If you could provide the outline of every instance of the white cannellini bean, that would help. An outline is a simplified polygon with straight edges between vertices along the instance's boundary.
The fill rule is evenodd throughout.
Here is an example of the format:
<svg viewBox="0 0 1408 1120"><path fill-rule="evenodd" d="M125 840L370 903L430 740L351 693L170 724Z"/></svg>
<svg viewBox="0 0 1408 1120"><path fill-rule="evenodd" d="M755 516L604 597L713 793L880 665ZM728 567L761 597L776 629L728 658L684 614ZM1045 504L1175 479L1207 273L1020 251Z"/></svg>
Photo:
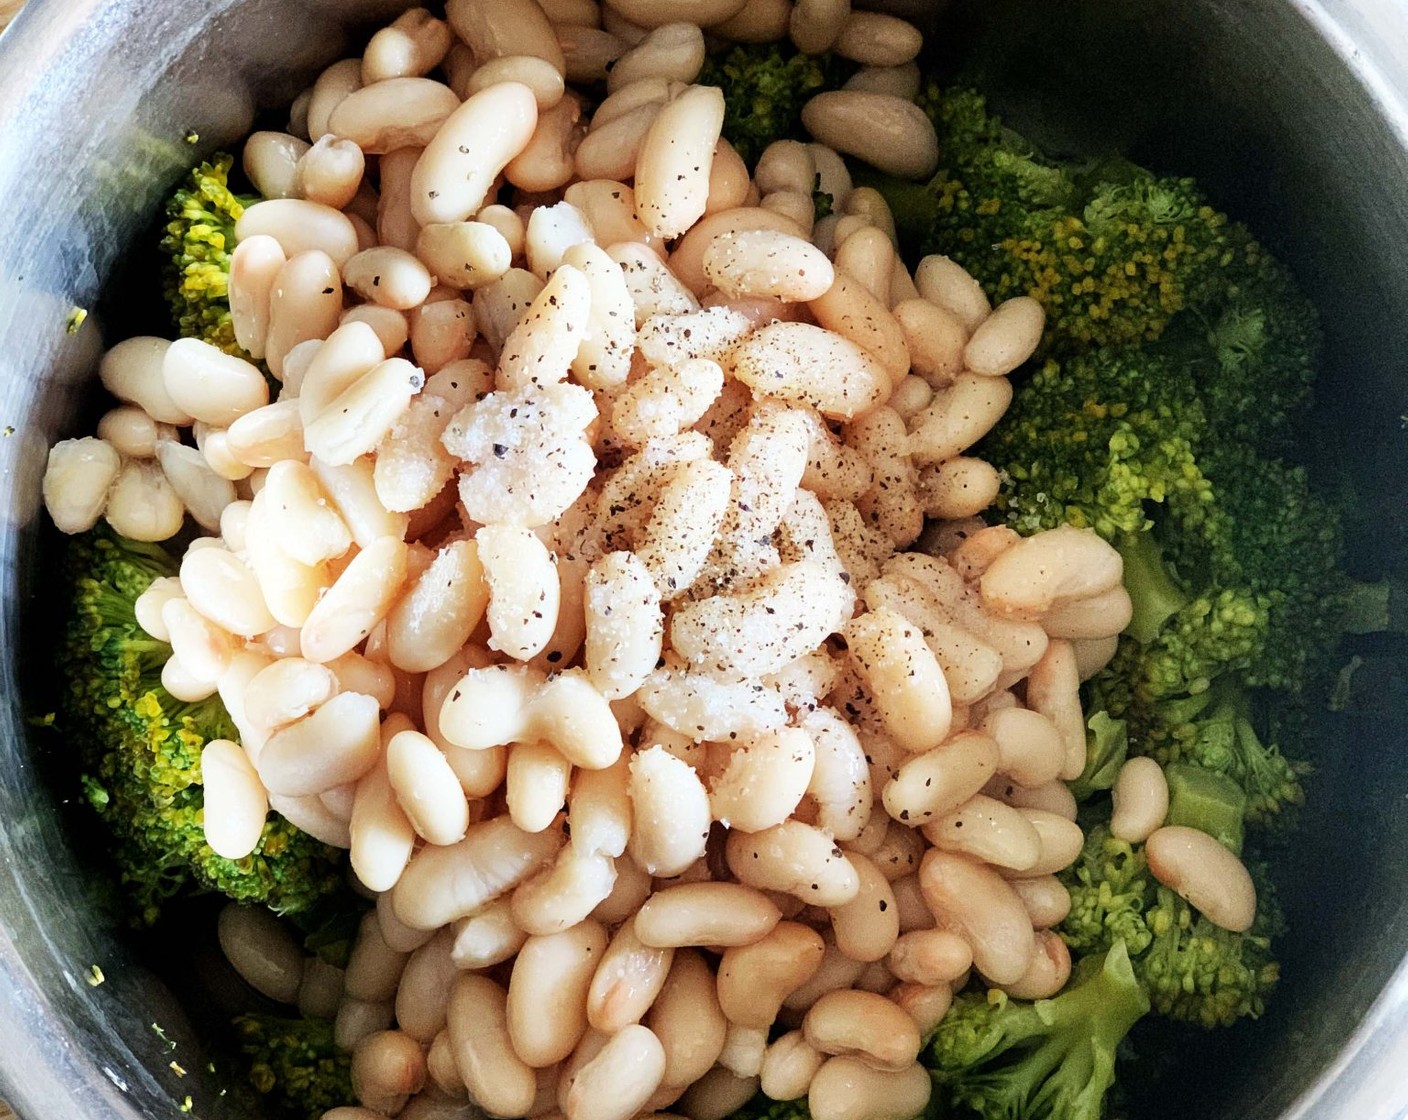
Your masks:
<svg viewBox="0 0 1408 1120"><path fill-rule="evenodd" d="M1189 902L1214 924L1235 933L1246 932L1255 920L1257 900L1255 885L1241 860L1209 834L1186 826L1164 826L1155 830L1146 840L1145 849L1150 871L1159 881Z"/></svg>
<svg viewBox="0 0 1408 1120"><path fill-rule="evenodd" d="M410 200L413 216L421 223L465 221L483 205L493 181L506 165L528 145L537 122L537 103L532 89L518 82L503 82L473 95L447 118L418 160L411 177Z"/></svg>
<svg viewBox="0 0 1408 1120"><path fill-rule="evenodd" d="M487 1112L501 1116L523 1116L536 1097L537 1083L533 1070L517 1056L513 1049L507 1026L507 992L488 977L463 972L455 981L450 998L447 1021L450 1041L459 1075L474 1100Z"/></svg>
<svg viewBox="0 0 1408 1120"><path fill-rule="evenodd" d="M826 1061L814 1075L808 1093L809 1112L817 1120L898 1120L922 1114L933 1091L933 1083L928 1070L917 1061L898 1073L876 1069L857 1057L837 1056Z"/></svg>
<svg viewBox="0 0 1408 1120"><path fill-rule="evenodd" d="M757 833L729 832L725 852L728 866L740 882L761 890L778 891L791 894L805 903L826 907L840 906L853 900L860 891L859 876L846 854L836 847L832 838L804 822L793 819Z"/></svg>
<svg viewBox="0 0 1408 1120"><path fill-rule="evenodd" d="M375 366L343 391L304 427L304 442L309 452L330 466L345 466L374 450L405 411L424 383L424 373L404 358L389 358Z"/></svg>
<svg viewBox="0 0 1408 1120"><path fill-rule="evenodd" d="M422 848L414 857L394 889L393 903L397 917L411 928L435 929L449 922L474 913L535 873L551 860L561 844L561 834L551 829L538 833L526 833L516 827L506 815L470 826L464 839L452 846Z"/></svg>
<svg viewBox="0 0 1408 1120"><path fill-rule="evenodd" d="M446 757L428 737L418 731L406 729L392 737L386 746L386 768L389 781L400 805L418 834L429 843L443 845L456 843L463 838L469 823L468 804Z"/></svg>
<svg viewBox="0 0 1408 1120"><path fill-rule="evenodd" d="M964 350L965 366L973 373L985 376L1003 376L1015 370L1029 359L1040 342L1045 323L1045 313L1040 303L1030 296L1010 298L992 311L974 331Z"/></svg>
<svg viewBox="0 0 1408 1120"><path fill-rule="evenodd" d="M712 818L708 794L694 769L687 763L671 754L662 746L654 746L634 753L630 760L630 795L635 817L628 848L635 862L651 874L666 877L678 874L704 854Z"/></svg>
<svg viewBox="0 0 1408 1120"><path fill-rule="evenodd" d="M328 127L335 136L352 141L366 154L382 154L402 148L426 146L431 141L448 117L458 109L460 101L455 92L443 83L420 77L394 77L375 82L352 92L340 102L330 115Z"/></svg>
<svg viewBox="0 0 1408 1120"><path fill-rule="evenodd" d="M844 990L826 993L807 1011L801 1027L806 1041L820 1052L835 1055L854 1054L875 1068L892 1072L901 1072L910 1067L917 1057L921 1042L919 1031L906 1012L884 997L871 992L856 990Z"/></svg>
<svg viewBox="0 0 1408 1120"><path fill-rule="evenodd" d="M425 1057L418 1041L399 1029L373 1032L360 1040L353 1051L350 1073L351 1084L356 1098L375 1115L399 1112L409 1098L423 1087L426 1075Z"/></svg>
<svg viewBox="0 0 1408 1120"><path fill-rule="evenodd" d="M546 59L530 55L504 55L486 61L473 72L466 86L467 94L473 94L502 82L511 81L525 85L533 91L540 114L562 102L565 90L564 76L561 69Z"/></svg>
<svg viewBox="0 0 1408 1120"><path fill-rule="evenodd" d="M890 66L864 66L847 80L842 88L887 94L909 100L915 100L919 93L922 77L920 70L913 61Z"/></svg>
<svg viewBox="0 0 1408 1120"><path fill-rule="evenodd" d="M574 93L560 99L551 107L540 111L533 135L523 150L505 166L504 175L508 182L524 191L556 191L574 177L574 151L580 135L581 99Z"/></svg>
<svg viewBox="0 0 1408 1120"><path fill-rule="evenodd" d="M240 976L260 993L277 1002L291 1004L296 1000L303 969L303 953L288 931L271 912L261 907L241 905L231 902L221 910L217 924L217 933L222 951Z"/></svg>
<svg viewBox="0 0 1408 1120"><path fill-rule="evenodd" d="M357 251L358 241L355 227L345 215L331 207L305 200L288 198L262 201L247 208L236 224L236 243L258 235L267 235L278 241L286 256L291 259L307 251L320 251L326 254L339 270Z"/></svg>
<svg viewBox="0 0 1408 1120"><path fill-rule="evenodd" d="M688 1085L705 1075L718 1059L725 1043L728 1025L718 1002L714 973L698 951L684 948L670 951L673 959L667 975L644 1020L659 1039L665 1051L666 1065L662 1083L666 1086Z"/></svg>
<svg viewBox="0 0 1408 1120"><path fill-rule="evenodd" d="M99 377L104 387L118 399L139 406L156 421L184 426L192 423L192 417L173 403L165 387L164 372L165 353L171 344L168 340L147 336L138 336L119 343L105 352L99 366Z"/></svg>
<svg viewBox="0 0 1408 1120"><path fill-rule="evenodd" d="M513 526L500 525L481 528L476 536L480 563L490 592L486 615L490 631L489 646L519 660L526 660L541 650L551 638L556 623L560 598L560 583L553 558L537 536L528 530Z"/></svg>
<svg viewBox="0 0 1408 1120"><path fill-rule="evenodd" d="M759 230L724 233L713 239L703 255L704 273L715 286L731 296L767 296L789 301L808 301L818 298L829 289L834 279L834 269L822 252L803 239L776 231Z"/></svg>
<svg viewBox="0 0 1408 1120"><path fill-rule="evenodd" d="M275 621L265 605L257 580L246 562L236 554L223 548L211 547L186 552L180 571L181 586L188 600L197 611L226 630L245 638L252 638L274 627Z"/></svg>
<svg viewBox="0 0 1408 1120"><path fill-rule="evenodd" d="M513 247L500 230L484 221L482 210L478 220L446 223L431 223L422 227L416 243L415 253L440 283L445 283L461 289L477 289L500 278L510 268L514 254Z"/></svg>
<svg viewBox="0 0 1408 1120"><path fill-rule="evenodd" d="M378 734L379 706L374 698L354 693L340 693L327 701L308 716L274 733L265 744L259 755L259 776L271 793L294 797L317 794L357 779L374 764L380 749Z"/></svg>
<svg viewBox="0 0 1408 1120"><path fill-rule="evenodd" d="M362 149L351 140L325 136L304 153L296 169L295 190L300 197L339 209L349 207L357 197L365 171L365 157Z"/></svg>
<svg viewBox="0 0 1408 1120"><path fill-rule="evenodd" d="M1110 825L1111 835L1130 843L1138 843L1147 839L1152 832L1163 825L1168 809L1169 793L1167 780L1162 767L1150 757L1129 758L1120 768L1112 790L1113 808Z"/></svg>
<svg viewBox="0 0 1408 1120"><path fill-rule="evenodd" d="M948 257L936 254L924 257L916 268L914 280L923 298L950 311L958 317L969 335L991 314L992 309L988 298L981 286L963 267Z"/></svg>
<svg viewBox="0 0 1408 1120"><path fill-rule="evenodd" d="M272 131L256 131L246 139L242 156L242 168L259 196L265 199L281 199L295 196L296 167L300 158L309 148L309 142L289 134Z"/></svg>
<svg viewBox="0 0 1408 1120"><path fill-rule="evenodd" d="M162 622L168 633L174 656L182 667L198 681L217 682L230 663L233 652L233 643L230 635L201 615L183 598L173 598L162 606Z"/></svg>
<svg viewBox="0 0 1408 1120"><path fill-rule="evenodd" d="M426 672L448 661L465 643L484 615L489 599L489 588L484 579L476 542L456 541L441 548L430 564L391 609L387 617L388 651L392 665L409 672Z"/></svg>
<svg viewBox="0 0 1408 1120"><path fill-rule="evenodd" d="M278 239L264 234L257 234L244 239L235 247L231 259L228 293L232 322L236 341L252 358L263 358L270 324L270 301L278 274L288 259Z"/></svg>
<svg viewBox="0 0 1408 1120"><path fill-rule="evenodd" d="M726 827L740 832L758 832L780 824L795 811L811 780L815 757L811 736L799 728L785 728L746 740L734 747L723 772L711 783L710 804L712 816Z"/></svg>
<svg viewBox="0 0 1408 1120"><path fill-rule="evenodd" d="M925 114L913 103L891 95L855 90L838 90L819 94L807 102L802 111L803 124L814 138L840 152L857 157L885 172L904 178L922 179L932 174L938 164L939 152L933 125Z"/></svg>
<svg viewBox="0 0 1408 1120"><path fill-rule="evenodd" d="M155 455L157 440L165 438L175 438L178 434L172 426L160 424L136 406L123 406L109 410L99 421L96 430L97 437L108 443L123 456L134 458L149 458Z"/></svg>
<svg viewBox="0 0 1408 1120"><path fill-rule="evenodd" d="M633 552L610 553L592 565L586 580L585 603L586 616L585 665L591 682L609 699L618 699L633 693L656 666L664 636L659 594L647 568Z"/></svg>
<svg viewBox="0 0 1408 1120"><path fill-rule="evenodd" d="M677 952L673 947L658 948L644 945L635 935L633 924L628 921L617 930L605 952L600 956L586 993L585 1006L586 1018L595 1030L611 1034L643 1018L667 984Z"/></svg>
<svg viewBox="0 0 1408 1120"><path fill-rule="evenodd" d="M989 797L977 794L946 816L924 825L924 834L936 847L969 855L977 859L1009 870L1023 872L1035 867L1043 852L1041 838L1036 829L1021 811Z"/></svg>
<svg viewBox="0 0 1408 1120"><path fill-rule="evenodd" d="M224 428L245 413L268 403L268 386L258 368L244 360L225 353L201 339L183 338L174 342L166 349L163 360L163 377L168 395L177 408L198 420Z"/></svg>
<svg viewBox="0 0 1408 1120"><path fill-rule="evenodd" d="M222 739L209 741L202 750L201 766L204 801L204 833L209 846L223 858L237 860L249 855L258 844L268 812L267 795L247 754L237 743Z"/></svg>
<svg viewBox="0 0 1408 1120"><path fill-rule="evenodd" d="M538 1068L550 1067L570 1056L587 1030L588 990L594 974L607 949L607 934L599 923L587 920L559 933L529 937L516 957L508 987L506 1008L507 1028L515 1053L529 1065Z"/></svg>
<svg viewBox="0 0 1408 1120"><path fill-rule="evenodd" d="M107 506L109 494L122 469L122 458L111 444L101 439L87 437L58 442L50 449L43 484L43 496L46 508L55 524L62 532L71 534L85 532L95 525Z"/></svg>
<svg viewBox="0 0 1408 1120"><path fill-rule="evenodd" d="M362 60L353 58L336 62L323 71L312 88L307 109L308 138L315 142L327 133L329 117L341 100L362 85Z"/></svg>
<svg viewBox="0 0 1408 1120"><path fill-rule="evenodd" d="M620 0L610 5L620 17L642 28L654 28L677 21L687 21L703 28L712 28L735 16L747 5L741 0Z"/></svg>
<svg viewBox="0 0 1408 1120"><path fill-rule="evenodd" d="M918 54L922 46L923 38L919 30L905 20L878 12L852 11L848 16L832 48L839 55L866 66L899 66L912 61Z"/></svg>
<svg viewBox="0 0 1408 1120"><path fill-rule="evenodd" d="M321 250L313 249L291 255L277 275L270 298L269 326L265 344L265 360L276 377L283 376L285 357L301 343L315 339L325 339L337 328L342 308L343 292L338 266L333 258Z"/></svg>
<svg viewBox="0 0 1408 1120"><path fill-rule="evenodd" d="M572 764L549 744L540 742L516 742L509 749L505 785L505 798L510 816L516 825L528 832L539 832L550 826L564 804L572 770Z"/></svg>
<svg viewBox="0 0 1408 1120"><path fill-rule="evenodd" d="M400 593L405 579L407 560L407 546L397 537L382 537L357 554L313 608L304 623L300 638L302 656L311 661L327 662L349 651L361 642L384 616Z"/></svg>
<svg viewBox="0 0 1408 1120"><path fill-rule="evenodd" d="M739 1026L764 1030L772 1025L786 999L818 971L826 948L821 935L799 922L781 921L764 937L750 944L726 948L718 966L717 995L720 1007L730 1022Z"/></svg>
<svg viewBox="0 0 1408 1120"><path fill-rule="evenodd" d="M653 894L640 909L634 920L635 934L644 945L658 947L747 945L762 939L776 926L781 917L780 910L760 891L737 883L697 882L668 887Z"/></svg>
<svg viewBox="0 0 1408 1120"><path fill-rule="evenodd" d="M552 866L521 884L512 895L511 908L515 924L533 936L560 932L587 919L612 892L615 881L615 861L610 857L595 853L585 853L569 845L561 851Z"/></svg>
<svg viewBox="0 0 1408 1120"><path fill-rule="evenodd" d="M194 520L211 533L219 529L221 515L224 509L236 499L236 492L233 483L215 472L200 451L172 440L162 439L157 446L157 459L168 482Z"/></svg>
<svg viewBox="0 0 1408 1120"><path fill-rule="evenodd" d="M993 984L1015 983L1026 973L1035 951L1031 919L1016 892L992 869L964 855L932 849L925 854L920 869L920 888L939 923L960 933L972 948L975 967Z"/></svg>
<svg viewBox="0 0 1408 1120"><path fill-rule="evenodd" d="M660 1085L665 1071L666 1056L659 1039L646 1027L633 1023L609 1038L596 1054L577 1070L566 1093L563 1110L568 1120L628 1120L637 1114Z"/></svg>
<svg viewBox="0 0 1408 1120"><path fill-rule="evenodd" d="M444 1029L449 1010L449 992L459 970L454 958L455 936L451 927L447 926L430 938L421 930L409 931L418 937L396 989L396 1025L422 1044L434 1043L435 1037ZM392 909L381 901L390 896L383 893L377 897L377 920L386 941L386 918ZM387 940L389 950L405 952L404 945L399 949Z"/></svg>
<svg viewBox="0 0 1408 1120"><path fill-rule="evenodd" d="M351 866L357 878L367 889L378 892L390 891L403 873L415 846L416 835L390 784L384 758L377 760L356 783L349 822ZM389 720L382 729L381 740L385 741L394 729L405 724ZM381 998L390 998L389 992Z"/></svg>
<svg viewBox="0 0 1408 1120"><path fill-rule="evenodd" d="M636 205L643 223L656 236L669 237L681 234L703 215L707 203L709 171L723 121L723 93L715 87L691 87L659 111L643 141L635 175Z"/></svg>
<svg viewBox="0 0 1408 1120"><path fill-rule="evenodd" d="M639 42L614 61L608 76L608 92L614 92L634 82L646 79L661 79L686 83L693 82L701 70L705 56L705 44L702 29L692 22L668 22L655 27Z"/></svg>
<svg viewBox="0 0 1408 1120"><path fill-rule="evenodd" d="M368 301L398 310L410 310L424 302L432 286L432 279L426 267L416 256L391 246L379 246L358 253L349 260L343 270L343 282Z"/></svg>
<svg viewBox="0 0 1408 1120"><path fill-rule="evenodd" d="M401 15L389 25L376 32L368 43L362 58L362 81L367 84L393 77L424 75L439 65L450 48L453 36L447 24L422 8L414 8Z"/></svg>
<svg viewBox="0 0 1408 1120"><path fill-rule="evenodd" d="M946 678L919 630L895 612L883 608L860 616L847 627L847 642L852 661L867 684L886 727L900 745L911 752L921 752L937 746L947 737L953 713Z"/></svg>

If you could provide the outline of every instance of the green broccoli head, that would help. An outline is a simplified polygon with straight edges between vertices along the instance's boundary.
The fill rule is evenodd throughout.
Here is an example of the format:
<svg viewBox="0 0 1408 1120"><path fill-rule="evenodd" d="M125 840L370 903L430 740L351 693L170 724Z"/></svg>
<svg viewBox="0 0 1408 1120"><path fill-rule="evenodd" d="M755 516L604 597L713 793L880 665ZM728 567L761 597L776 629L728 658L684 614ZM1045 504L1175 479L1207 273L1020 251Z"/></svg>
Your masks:
<svg viewBox="0 0 1408 1120"><path fill-rule="evenodd" d="M1242 1017L1258 1017L1264 1011L1266 999L1279 981L1279 966L1271 952L1272 938L1285 931L1282 912L1262 869L1253 867L1258 890L1257 916L1250 931L1238 935L1215 925L1166 887L1158 887L1146 917L1153 939L1139 961L1138 970L1156 1013L1210 1029L1228 1026Z"/></svg>
<svg viewBox="0 0 1408 1120"><path fill-rule="evenodd" d="M1107 819L1089 823L1081 856L1060 876L1071 896L1071 911L1057 929L1074 955L1086 958L1122 945L1128 950L1136 974L1157 1015L1206 1027L1227 1026L1239 1018L1259 1016L1280 974L1271 951L1271 940L1285 930L1282 912L1260 866L1252 866L1258 889L1257 915L1251 930L1237 934L1216 926L1151 876L1142 844L1131 844L1111 836Z"/></svg>
<svg viewBox="0 0 1408 1120"><path fill-rule="evenodd" d="M794 52L777 43L737 45L720 55L709 58L696 82L722 88L725 100L723 135L751 168L768 145L778 139L809 139L801 124L801 110L809 98L824 90L838 88L856 67L831 55L811 56Z"/></svg>
<svg viewBox="0 0 1408 1120"><path fill-rule="evenodd" d="M234 157L220 153L196 168L166 203L167 220L159 246L166 259L166 295L179 336L200 338L227 352L249 358L235 341L228 300L228 283L235 225L246 207L259 199L234 195L227 182Z"/></svg>
<svg viewBox="0 0 1408 1120"><path fill-rule="evenodd" d="M1105 346L1133 346L1158 339L1180 311L1201 305L1211 286L1207 278L1237 258L1247 238L1204 200L1191 180L1156 177L1123 161L1078 166L1047 159L988 113L984 99L973 91L929 89L919 97L938 133L942 167L930 184L916 188L885 182L875 183L890 199L898 223L914 236L921 252L946 253L972 272L995 301L1026 294L1041 301L1049 319L1044 351L1059 355Z"/></svg>
<svg viewBox="0 0 1408 1120"><path fill-rule="evenodd" d="M1195 450L1207 421L1189 368L1137 350L1101 350L1062 362L1048 361L1022 385L1006 415L975 451L1004 472L996 508L1018 531L1029 533L1065 524L1092 528L1108 539L1142 532L1152 525L1150 509L1159 505L1177 506L1192 521L1210 501L1210 485L1201 472Z"/></svg>
<svg viewBox="0 0 1408 1120"><path fill-rule="evenodd" d="M1071 910L1060 926L1060 934L1072 952L1080 956L1102 952L1121 942L1135 956L1143 952L1152 939L1144 914L1149 890L1149 873L1142 849L1112 836L1106 822L1086 828L1085 842L1079 857L1061 876L1071 897Z"/></svg>
<svg viewBox="0 0 1408 1120"><path fill-rule="evenodd" d="M325 1112L336 1107L356 1105L350 1074L351 1055L335 1046L333 1023L312 1018L292 1019L277 1016L249 1014L233 1020L240 1049L250 1064L249 1079L254 1088L284 1114L316 1120Z"/></svg>
<svg viewBox="0 0 1408 1120"><path fill-rule="evenodd" d="M238 861L218 857L205 842L200 757L206 741L237 735L217 697L191 705L174 700L160 685L160 674L171 648L147 635L135 621L134 601L156 577L176 574L178 561L158 545L126 541L102 526L88 534L67 538L66 567L73 590L60 659L65 688L60 700L57 729L82 766L84 792L113 836L113 854L140 924L155 922L165 901L191 888L219 891L241 901L265 903L277 911L300 912L343 886L340 855L272 813L254 852Z"/></svg>
<svg viewBox="0 0 1408 1120"><path fill-rule="evenodd" d="M1130 1029L1150 1009L1149 999L1134 974L1125 945L1118 941L1107 952L1080 960L1067 987L1057 997L1032 1003L1011 999L999 991L962 993L936 1031L922 1059L931 1066L937 1089L948 1107L968 1111L985 1120L1102 1120L1105 1096L1114 1081L1116 1049Z"/></svg>

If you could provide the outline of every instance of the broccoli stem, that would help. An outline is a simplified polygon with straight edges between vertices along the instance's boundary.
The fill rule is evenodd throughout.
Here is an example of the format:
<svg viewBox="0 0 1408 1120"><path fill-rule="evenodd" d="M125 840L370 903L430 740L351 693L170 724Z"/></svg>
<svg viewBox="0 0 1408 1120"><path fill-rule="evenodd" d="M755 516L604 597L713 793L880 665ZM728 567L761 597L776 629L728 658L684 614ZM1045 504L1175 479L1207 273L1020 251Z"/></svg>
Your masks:
<svg viewBox="0 0 1408 1120"><path fill-rule="evenodd" d="M1200 766L1176 762L1164 767L1169 789L1169 805L1165 824L1191 827L1211 835L1235 854L1241 855L1243 845L1247 795L1233 779Z"/></svg>
<svg viewBox="0 0 1408 1120"><path fill-rule="evenodd" d="M1132 600L1133 614L1125 632L1141 644L1146 644L1156 638L1166 620L1188 604L1188 597L1174 581L1163 556L1162 549L1149 531L1123 535L1115 544L1124 561L1124 584Z"/></svg>

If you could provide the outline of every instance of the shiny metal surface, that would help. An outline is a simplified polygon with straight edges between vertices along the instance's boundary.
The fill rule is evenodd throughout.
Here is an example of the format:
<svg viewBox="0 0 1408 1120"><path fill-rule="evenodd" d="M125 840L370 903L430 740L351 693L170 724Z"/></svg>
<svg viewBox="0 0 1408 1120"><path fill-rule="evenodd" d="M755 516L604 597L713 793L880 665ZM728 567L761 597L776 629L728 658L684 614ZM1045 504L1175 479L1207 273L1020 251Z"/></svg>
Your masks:
<svg viewBox="0 0 1408 1120"><path fill-rule="evenodd" d="M39 566L38 483L48 442L72 430L102 334L120 338L125 325L89 319L75 335L63 327L72 307L93 307L124 252L152 225L153 206L189 161L246 131L257 109L288 100L307 76L341 50L340 25L370 20L394 0L217 0L195 7L164 0L35 0L0 40L0 411L0 578L5 589L0 672L0 1091L26 1120L179 1117L186 1095L201 1118L249 1115L238 1092L222 1098L177 1005L133 960L79 869L68 816L54 807L26 740L27 708L18 688L46 580ZM947 9L943 52L957 69L977 75L1015 122L1079 146L1117 146L1161 167L1198 174L1224 206L1248 218L1296 267L1326 313L1331 360L1323 401L1324 445L1353 466L1360 500L1379 512L1382 530L1357 543L1355 562L1374 572L1408 553L1402 482L1408 478L1408 442L1398 420L1408 409L1408 9L1398 0L1140 0L977 0ZM1253 1120L1397 1120L1408 1115L1408 797L1407 708L1386 703L1382 711L1328 726L1304 842L1284 858L1295 937L1286 945L1286 985L1265 1021L1191 1050L1177 1091L1147 1105L1150 1115L1203 1113ZM92 964L107 978L90 987Z"/></svg>

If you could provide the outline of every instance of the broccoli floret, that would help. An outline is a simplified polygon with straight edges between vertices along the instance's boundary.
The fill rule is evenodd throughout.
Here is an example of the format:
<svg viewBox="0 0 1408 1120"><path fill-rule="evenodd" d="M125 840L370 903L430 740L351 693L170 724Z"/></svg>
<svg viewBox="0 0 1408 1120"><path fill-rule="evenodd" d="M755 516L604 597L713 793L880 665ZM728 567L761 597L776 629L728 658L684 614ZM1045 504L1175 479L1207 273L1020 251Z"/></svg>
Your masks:
<svg viewBox="0 0 1408 1120"><path fill-rule="evenodd" d="M1142 849L1112 836L1107 823L1103 821L1087 827L1081 856L1060 875L1071 897L1071 910L1060 926L1061 936L1073 952L1081 956L1102 952L1115 943L1122 943L1136 956L1144 951L1152 939L1144 914L1149 892L1149 873Z"/></svg>
<svg viewBox="0 0 1408 1120"><path fill-rule="evenodd" d="M1097 791L1111 788L1128 754L1128 735L1125 721L1112 718L1107 711L1096 711L1087 722L1087 739L1086 765L1081 775L1068 785L1077 801L1085 801Z"/></svg>
<svg viewBox="0 0 1408 1120"><path fill-rule="evenodd" d="M787 1101L775 1100L759 1092L740 1108L728 1116L726 1120L810 1120L810 1113L806 1096Z"/></svg>
<svg viewBox="0 0 1408 1120"><path fill-rule="evenodd" d="M1031 1003L1012 999L998 991L962 993L936 1031L924 1058L932 1069L938 1091L948 1107L989 1120L1102 1120L1105 1095L1114 1081L1116 1049L1130 1029L1150 1008L1149 998L1136 979L1125 946L1117 941L1104 955L1084 958L1073 972L1070 984L1056 997Z"/></svg>
<svg viewBox="0 0 1408 1120"><path fill-rule="evenodd" d="M167 221L159 247L167 259L165 273L166 295L179 336L200 338L229 353L249 358L236 342L229 309L228 284L231 256L235 245L234 227L246 207L259 198L234 194L227 183L234 157L221 153L197 166L166 204Z"/></svg>
<svg viewBox="0 0 1408 1120"><path fill-rule="evenodd" d="M333 1023L313 1018L291 1019L276 1016L249 1014L233 1020L241 1051L250 1062L249 1079L256 1091L287 1115L316 1120L329 1109L356 1104L350 1076L351 1055L335 1046Z"/></svg>
<svg viewBox="0 0 1408 1120"><path fill-rule="evenodd" d="M1157 1014L1209 1028L1229 1026L1242 1017L1258 1018L1279 979L1279 966L1271 954L1271 940L1285 930L1281 909L1261 868L1252 867L1258 893L1256 918L1250 931L1238 934L1218 927L1167 888L1159 887L1145 919L1154 939L1137 963L1138 972Z"/></svg>
<svg viewBox="0 0 1408 1120"><path fill-rule="evenodd" d="M59 663L66 688L59 703L57 729L82 766L84 791L114 838L113 855L133 903L135 921L152 924L167 900L189 888L216 890L240 901L264 903L281 912L302 912L329 893L343 889L339 854L272 813L254 852L239 861L218 857L205 842L199 756L206 741L237 735L217 697L191 704L176 701L160 685L160 673L171 647L148 636L135 621L134 601L156 577L176 574L178 561L158 545L132 542L104 528L67 539L66 565L73 594Z"/></svg>
<svg viewBox="0 0 1408 1120"><path fill-rule="evenodd" d="M1208 277L1248 256L1259 260L1262 253L1245 231L1209 205L1191 180L1157 177L1125 163L1072 166L1049 160L987 113L983 97L969 90L929 90L920 97L938 132L942 168L928 184L916 187L886 180L873 182L889 199L897 221L922 253L943 253L955 259L979 279L994 300L1029 294L1043 303L1049 317L1046 350L1060 355L1102 346L1134 346L1159 338L1179 311L1199 306L1210 295Z"/></svg>
<svg viewBox="0 0 1408 1120"><path fill-rule="evenodd" d="M1193 522L1211 499L1211 486L1201 471L1195 451L1207 421L1188 368L1136 350L1101 350L1060 363L1049 361L1023 383L1006 415L977 451L1004 472L1004 482L995 507L1019 532L1030 533L1064 524L1093 528L1108 539L1149 529L1153 505L1173 505Z"/></svg>
<svg viewBox="0 0 1408 1120"><path fill-rule="evenodd" d="M856 67L832 55L811 56L794 52L777 43L737 45L723 54L709 58L696 82L722 88L725 99L723 134L751 169L768 144L780 139L810 139L801 123L801 111L807 100L823 90L838 88Z"/></svg>
<svg viewBox="0 0 1408 1120"><path fill-rule="evenodd" d="M1088 825L1085 844L1078 860L1060 875L1072 898L1071 910L1057 930L1075 955L1087 956L1120 946L1128 948L1134 972L1158 1015L1211 1028L1229 1025L1239 1018L1259 1016L1280 974L1271 952L1271 940L1285 929L1281 910L1260 866L1251 865L1258 889L1256 920L1247 933L1235 933L1219 928L1151 877L1142 844L1131 844L1111 836L1106 819Z"/></svg>

